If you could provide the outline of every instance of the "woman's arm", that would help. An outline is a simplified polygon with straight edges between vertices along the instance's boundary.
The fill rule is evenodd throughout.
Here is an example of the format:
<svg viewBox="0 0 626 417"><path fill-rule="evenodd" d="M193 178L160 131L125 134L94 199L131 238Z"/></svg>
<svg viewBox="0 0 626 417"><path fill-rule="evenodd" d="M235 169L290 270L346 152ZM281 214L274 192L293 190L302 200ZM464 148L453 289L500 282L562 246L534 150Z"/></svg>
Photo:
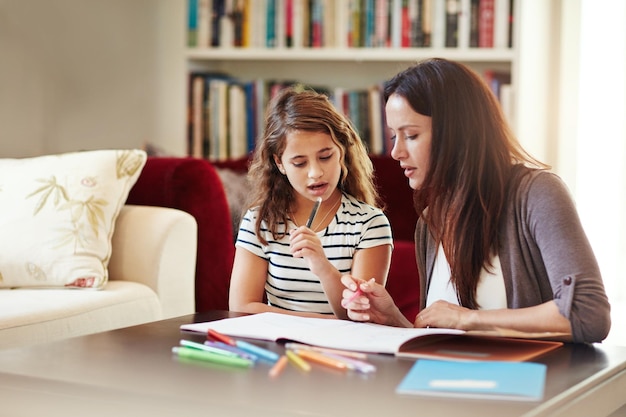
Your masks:
<svg viewBox="0 0 626 417"><path fill-rule="evenodd" d="M494 330L500 328L528 332L553 332L565 334L564 339L571 340L571 328L569 320L562 315L554 301L550 301L530 307L515 309L472 310L440 300L434 303L419 313L414 323L415 327L430 327L453 328L465 330Z"/></svg>
<svg viewBox="0 0 626 417"><path fill-rule="evenodd" d="M611 326L610 307L603 283L599 267L578 215L574 202L567 188L560 178L551 173L542 172L531 179L528 186L520 188L521 214L520 219L526 223L524 231L529 250L533 250L532 242L536 243L539 254L533 253L533 266L526 268L540 276L543 269L549 280L553 300L561 316L567 318L570 324L573 342L599 342L605 338Z"/></svg>

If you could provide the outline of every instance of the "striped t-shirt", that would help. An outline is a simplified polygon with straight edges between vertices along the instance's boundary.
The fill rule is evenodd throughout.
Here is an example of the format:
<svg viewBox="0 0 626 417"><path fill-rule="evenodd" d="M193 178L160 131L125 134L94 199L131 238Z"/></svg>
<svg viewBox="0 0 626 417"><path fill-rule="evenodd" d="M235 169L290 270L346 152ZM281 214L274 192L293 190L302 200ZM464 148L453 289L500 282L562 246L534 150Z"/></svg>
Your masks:
<svg viewBox="0 0 626 417"><path fill-rule="evenodd" d="M255 234L255 229L257 210L251 208L243 217L236 241L236 246L250 251L268 262L268 273L265 288L269 305L293 311L333 314L331 308L318 277L311 272L303 258L294 258L289 251L289 234L275 241L263 221L261 231L269 245L263 246ZM389 221L381 210L359 201L347 194L343 194L340 207L328 226L317 233L320 239L326 255L331 264L342 274L350 272L355 251L387 244L392 245L392 234ZM288 231L296 227L291 221L288 225Z"/></svg>

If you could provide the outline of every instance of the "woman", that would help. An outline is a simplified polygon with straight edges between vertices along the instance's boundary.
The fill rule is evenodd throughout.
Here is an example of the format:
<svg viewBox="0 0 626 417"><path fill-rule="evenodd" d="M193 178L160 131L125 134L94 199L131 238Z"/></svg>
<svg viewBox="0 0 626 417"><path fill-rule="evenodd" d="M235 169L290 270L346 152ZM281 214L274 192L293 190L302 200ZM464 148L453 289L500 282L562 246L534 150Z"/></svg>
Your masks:
<svg viewBox="0 0 626 417"><path fill-rule="evenodd" d="M257 145L248 176L251 182L250 201L239 230L229 296L229 310L253 313L269 311L313 317L330 317L347 318L347 312L341 305L342 290L341 275L347 273L364 278L374 277L380 285L385 285L390 263L392 239L389 221L380 209L375 206L378 197L372 179L373 167L360 138L345 117L336 110L324 94L289 88L279 93L269 105L266 116L264 134ZM320 198L321 203L313 219L309 221L314 204Z"/></svg>
<svg viewBox="0 0 626 417"><path fill-rule="evenodd" d="M574 342L596 342L605 339L610 328L610 308L597 263L569 193L562 181L524 151L508 127L496 98L478 75L463 65L442 59L431 59L408 68L386 83L384 92L387 123L395 137L391 156L398 161L413 190L414 205L420 216L415 230L416 252L421 291L421 310L413 324L404 318L383 286L346 275L341 279L345 286L342 303L351 319L400 326L456 328L466 330L484 330L504 328L527 332L558 332ZM359 288L361 295L353 296Z"/></svg>

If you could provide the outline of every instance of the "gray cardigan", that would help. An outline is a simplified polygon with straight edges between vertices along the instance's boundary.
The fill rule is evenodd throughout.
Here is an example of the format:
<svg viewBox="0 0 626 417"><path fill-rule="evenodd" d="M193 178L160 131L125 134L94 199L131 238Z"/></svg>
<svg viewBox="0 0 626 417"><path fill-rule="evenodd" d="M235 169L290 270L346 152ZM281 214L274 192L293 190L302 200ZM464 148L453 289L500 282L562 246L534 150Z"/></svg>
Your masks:
<svg viewBox="0 0 626 417"><path fill-rule="evenodd" d="M509 308L520 308L538 305L550 300L555 301L562 315L570 320L574 342L598 342L606 338L611 325L610 307L597 262L582 226L573 201L566 186L559 177L546 171L538 171L519 166L515 169L526 171L527 175L523 175L517 186L509 191L508 203L500 229L500 241L499 254ZM420 279L420 308L424 308L437 250L437 245L420 217L417 224L415 234L417 263Z"/></svg>

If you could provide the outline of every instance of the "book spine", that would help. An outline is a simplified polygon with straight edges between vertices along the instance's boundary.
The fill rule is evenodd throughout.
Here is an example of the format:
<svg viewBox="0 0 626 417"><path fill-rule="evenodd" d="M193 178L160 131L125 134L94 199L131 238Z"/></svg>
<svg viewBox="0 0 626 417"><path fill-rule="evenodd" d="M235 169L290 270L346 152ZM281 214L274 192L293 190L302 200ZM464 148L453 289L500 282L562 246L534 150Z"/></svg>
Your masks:
<svg viewBox="0 0 626 417"><path fill-rule="evenodd" d="M422 23L422 32L421 30L422 41L421 45L415 45L420 46L428 47L432 45L433 39L433 3L432 5L433 0L420 0L422 6L418 8L420 16L419 18Z"/></svg>
<svg viewBox="0 0 626 417"><path fill-rule="evenodd" d="M375 0L365 0L365 17L363 30L364 32L364 44L361 46L368 47L374 47L374 42L375 10Z"/></svg>
<svg viewBox="0 0 626 417"><path fill-rule="evenodd" d="M432 48L442 48L445 46L446 34L446 0L432 0L432 8L431 12L432 20L432 30L431 35L432 39Z"/></svg>
<svg viewBox="0 0 626 417"><path fill-rule="evenodd" d="M197 47L198 22L198 9L199 5L198 0L187 0L187 47Z"/></svg>
<svg viewBox="0 0 626 417"><path fill-rule="evenodd" d="M458 29L458 43L457 47L460 49L468 49L470 45L470 22L471 4L471 0L460 0L459 6Z"/></svg>
<svg viewBox="0 0 626 417"><path fill-rule="evenodd" d="M486 48L493 48L494 44L494 0L479 0L479 10L478 33L479 47Z"/></svg>
<svg viewBox="0 0 626 417"><path fill-rule="evenodd" d="M212 2L211 0L198 0L198 8L197 43L197 47L202 48L206 48L210 46L211 36L211 24Z"/></svg>
<svg viewBox="0 0 626 417"><path fill-rule="evenodd" d="M387 46L388 42L388 12L389 12L387 0L375 0L375 28L374 45L372 46L378 47L382 47Z"/></svg>
<svg viewBox="0 0 626 417"><path fill-rule="evenodd" d="M469 16L470 24L470 40L469 47L479 47L479 31L478 27L479 17L479 0L470 0L470 18Z"/></svg>
<svg viewBox="0 0 626 417"><path fill-rule="evenodd" d="M509 31L508 31L510 15L509 4L509 0L495 0L494 9L494 39L493 43L495 48L508 48L509 42Z"/></svg>
<svg viewBox="0 0 626 417"><path fill-rule="evenodd" d="M286 0L276 0L275 17L274 25L275 35L275 48L284 48L286 45Z"/></svg>
<svg viewBox="0 0 626 417"><path fill-rule="evenodd" d="M267 0L266 19L266 34L266 47L270 48L274 48L276 45L276 34L275 30L276 26L276 0Z"/></svg>
<svg viewBox="0 0 626 417"><path fill-rule="evenodd" d="M445 25L445 47L458 47L458 36L459 14L460 4L459 0L446 0Z"/></svg>
<svg viewBox="0 0 626 417"><path fill-rule="evenodd" d="M289 48L294 47L294 4L295 0L285 0L285 46Z"/></svg>
<svg viewBox="0 0 626 417"><path fill-rule="evenodd" d="M336 18L336 8L332 0L322 0L323 28L322 38L323 40L323 46L330 48L335 47L337 44L336 26L335 22Z"/></svg>

